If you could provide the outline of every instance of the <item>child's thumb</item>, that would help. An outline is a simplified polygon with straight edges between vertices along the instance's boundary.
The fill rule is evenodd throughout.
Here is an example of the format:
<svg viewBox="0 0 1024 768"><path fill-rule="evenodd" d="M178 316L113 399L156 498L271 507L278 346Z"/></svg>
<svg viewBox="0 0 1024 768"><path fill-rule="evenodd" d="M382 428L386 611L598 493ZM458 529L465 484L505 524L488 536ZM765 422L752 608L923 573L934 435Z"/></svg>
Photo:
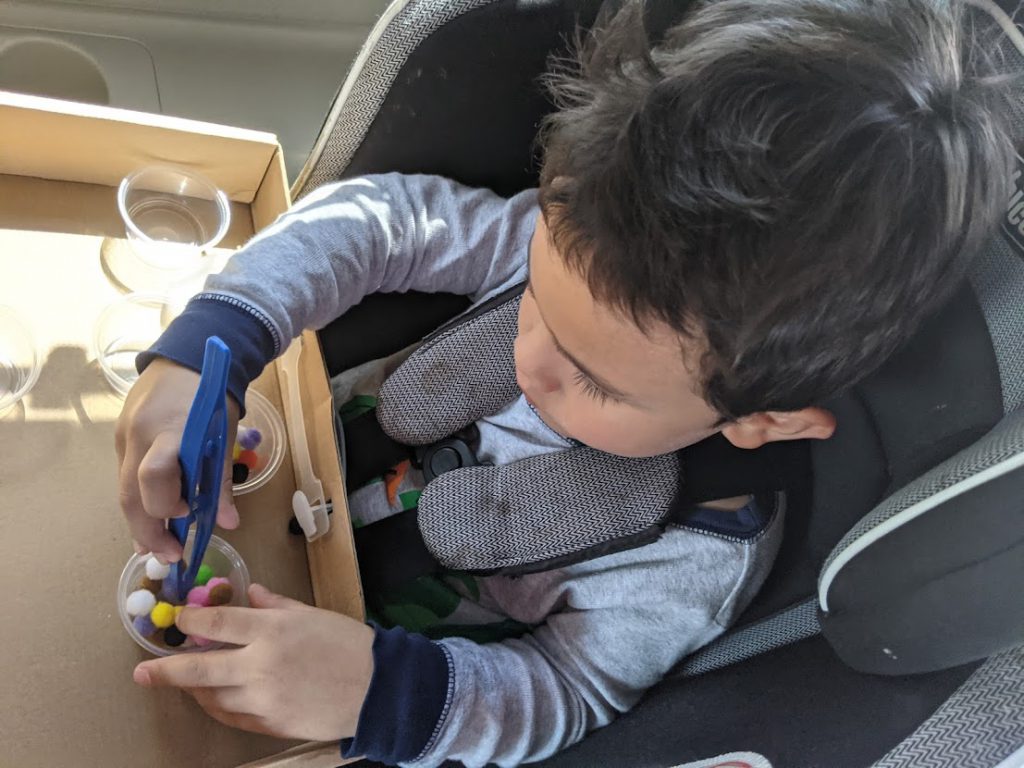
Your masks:
<svg viewBox="0 0 1024 768"><path fill-rule="evenodd" d="M248 595L251 606L257 608L268 608L293 610L300 609L306 609L310 607L304 603L272 592L264 586L257 584L252 584L249 589Z"/></svg>
<svg viewBox="0 0 1024 768"><path fill-rule="evenodd" d="M217 524L221 527L227 529L234 529L238 527L240 519L237 509L234 503L233 490L230 473L228 473L225 480L222 482L217 511Z"/></svg>

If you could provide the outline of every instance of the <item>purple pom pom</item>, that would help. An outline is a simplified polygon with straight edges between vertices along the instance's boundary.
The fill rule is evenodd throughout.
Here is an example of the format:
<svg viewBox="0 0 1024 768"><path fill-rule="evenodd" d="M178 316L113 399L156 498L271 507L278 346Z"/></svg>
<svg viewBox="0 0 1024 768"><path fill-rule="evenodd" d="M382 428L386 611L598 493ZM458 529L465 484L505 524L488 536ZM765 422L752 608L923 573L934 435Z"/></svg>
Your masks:
<svg viewBox="0 0 1024 768"><path fill-rule="evenodd" d="M147 638L153 635L156 631L156 627L148 615L143 615L135 618L132 623L136 631L143 637Z"/></svg>
<svg viewBox="0 0 1024 768"><path fill-rule="evenodd" d="M259 430L255 428L250 428L239 431L238 442L243 450L254 450L262 443L262 436Z"/></svg>
<svg viewBox="0 0 1024 768"><path fill-rule="evenodd" d="M180 598L177 592L177 584L175 579L171 578L167 578L163 580L160 595L159 597L168 602L175 604L180 603Z"/></svg>

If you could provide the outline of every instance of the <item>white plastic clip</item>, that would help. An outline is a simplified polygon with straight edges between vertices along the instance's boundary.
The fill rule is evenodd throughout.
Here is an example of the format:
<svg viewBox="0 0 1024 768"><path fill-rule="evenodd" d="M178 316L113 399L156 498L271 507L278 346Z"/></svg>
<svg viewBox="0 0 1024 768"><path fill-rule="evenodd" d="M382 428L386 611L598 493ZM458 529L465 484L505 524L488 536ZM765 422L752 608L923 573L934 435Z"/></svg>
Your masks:
<svg viewBox="0 0 1024 768"><path fill-rule="evenodd" d="M292 498L293 512L308 541L313 541L327 533L330 526L328 507L321 482L314 473L310 456L302 408L299 384L299 359L302 349L302 338L298 337L279 359L279 378L283 400L288 412L288 433L293 465L298 486Z"/></svg>

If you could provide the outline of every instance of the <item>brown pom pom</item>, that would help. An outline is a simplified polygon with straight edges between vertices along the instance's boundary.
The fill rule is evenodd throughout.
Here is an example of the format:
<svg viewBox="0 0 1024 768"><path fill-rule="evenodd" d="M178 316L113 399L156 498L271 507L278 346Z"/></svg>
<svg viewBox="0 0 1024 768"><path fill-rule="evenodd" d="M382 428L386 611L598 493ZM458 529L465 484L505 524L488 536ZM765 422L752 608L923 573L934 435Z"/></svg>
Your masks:
<svg viewBox="0 0 1024 768"><path fill-rule="evenodd" d="M231 584L218 584L209 591L209 606L216 606L229 604L233 597L233 590Z"/></svg>
<svg viewBox="0 0 1024 768"><path fill-rule="evenodd" d="M151 592L155 595L159 596L162 586L162 580L154 580L144 576L141 583L141 588L145 589Z"/></svg>

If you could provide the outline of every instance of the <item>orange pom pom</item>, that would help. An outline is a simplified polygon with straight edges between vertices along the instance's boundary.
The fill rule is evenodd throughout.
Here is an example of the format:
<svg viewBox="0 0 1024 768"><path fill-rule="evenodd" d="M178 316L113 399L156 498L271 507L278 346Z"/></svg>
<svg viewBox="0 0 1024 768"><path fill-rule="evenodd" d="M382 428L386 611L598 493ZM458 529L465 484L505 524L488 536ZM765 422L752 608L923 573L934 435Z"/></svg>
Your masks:
<svg viewBox="0 0 1024 768"><path fill-rule="evenodd" d="M257 465L259 458L255 451L251 450L242 450L239 454L238 461L248 467L250 471L254 471Z"/></svg>

